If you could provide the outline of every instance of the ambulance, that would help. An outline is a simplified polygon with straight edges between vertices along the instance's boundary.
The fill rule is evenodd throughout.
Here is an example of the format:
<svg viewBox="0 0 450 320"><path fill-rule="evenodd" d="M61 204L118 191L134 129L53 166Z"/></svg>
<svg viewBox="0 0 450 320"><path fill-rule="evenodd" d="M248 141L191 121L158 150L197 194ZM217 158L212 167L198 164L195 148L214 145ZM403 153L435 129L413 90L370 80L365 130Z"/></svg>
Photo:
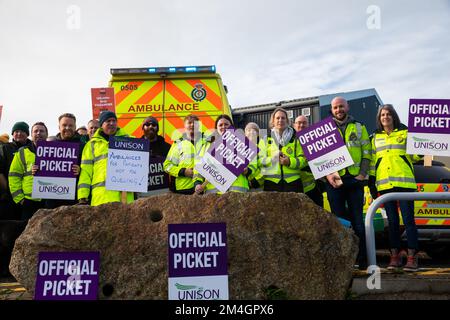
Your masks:
<svg viewBox="0 0 450 320"><path fill-rule="evenodd" d="M231 116L231 109L226 96L227 90L223 84L220 76L216 71L216 66L184 66L182 67L155 67L110 69L112 77L108 85L114 88L115 108L118 119L118 126L130 135L136 137L142 137L142 124L144 119L149 116L157 118L159 122L159 135L163 136L167 142L171 143L182 134L184 126L183 119L190 114L196 114L200 119L203 131L213 131L215 120L219 115L224 114Z"/></svg>

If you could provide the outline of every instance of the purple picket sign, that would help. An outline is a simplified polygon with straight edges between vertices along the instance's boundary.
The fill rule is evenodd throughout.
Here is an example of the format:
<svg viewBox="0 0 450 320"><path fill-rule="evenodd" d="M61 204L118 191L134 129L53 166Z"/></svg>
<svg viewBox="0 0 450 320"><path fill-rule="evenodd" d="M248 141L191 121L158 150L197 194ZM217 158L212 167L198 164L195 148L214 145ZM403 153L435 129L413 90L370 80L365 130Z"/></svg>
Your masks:
<svg viewBox="0 0 450 320"><path fill-rule="evenodd" d="M34 300L96 300L98 291L100 254L99 252L40 252L38 258L37 273Z"/></svg>
<svg viewBox="0 0 450 320"><path fill-rule="evenodd" d="M241 130L227 129L221 137L219 134L214 142L207 151L209 153L225 167L237 177L244 172L248 165L258 153L258 147L244 135Z"/></svg>
<svg viewBox="0 0 450 320"><path fill-rule="evenodd" d="M168 224L168 245L169 277L185 277L206 276L227 275L227 256L226 223L194 223L192 224Z"/></svg>
<svg viewBox="0 0 450 320"><path fill-rule="evenodd" d="M302 147L305 156L308 161L311 161L317 158L333 151L345 145L343 138L332 117L329 117L297 133L298 138Z"/></svg>
<svg viewBox="0 0 450 320"><path fill-rule="evenodd" d="M410 99L409 107L408 128L408 132L413 133L450 134L450 99Z"/></svg>
<svg viewBox="0 0 450 320"><path fill-rule="evenodd" d="M37 141L36 158L35 164L40 168L34 176L41 177L55 177L72 178L76 177L72 171L73 165L78 165L78 159L80 144L75 142L49 141Z"/></svg>

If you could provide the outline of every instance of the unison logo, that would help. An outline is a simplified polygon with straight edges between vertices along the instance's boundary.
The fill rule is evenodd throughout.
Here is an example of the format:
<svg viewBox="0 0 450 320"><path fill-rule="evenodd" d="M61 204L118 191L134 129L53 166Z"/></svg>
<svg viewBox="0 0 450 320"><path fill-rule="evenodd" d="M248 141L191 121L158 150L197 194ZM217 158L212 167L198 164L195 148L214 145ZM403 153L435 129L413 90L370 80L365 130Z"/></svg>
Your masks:
<svg viewBox="0 0 450 320"><path fill-rule="evenodd" d="M222 176L218 170L218 168L207 158L205 158L205 162L203 166L203 169L209 173L214 179L222 185L225 185L227 182L227 180Z"/></svg>
<svg viewBox="0 0 450 320"><path fill-rule="evenodd" d="M70 189L68 186L60 186L56 184L47 182L45 182L38 180L39 188L38 187L39 192L54 193L58 195L68 194Z"/></svg>
<svg viewBox="0 0 450 320"><path fill-rule="evenodd" d="M183 285L175 282L175 286L178 290L178 296L179 300L208 300L212 299L216 300L219 299L220 293L220 289L204 289L201 287L194 285Z"/></svg>
<svg viewBox="0 0 450 320"><path fill-rule="evenodd" d="M328 169L338 166L345 162L345 156L340 156L340 157L333 159L329 160L329 159L319 162L313 163L317 168L318 171L321 172Z"/></svg>
<svg viewBox="0 0 450 320"><path fill-rule="evenodd" d="M442 143L433 141L430 139L428 139L413 137L414 143L414 147L417 148L425 149L429 150L446 151L448 150L449 144L447 143Z"/></svg>

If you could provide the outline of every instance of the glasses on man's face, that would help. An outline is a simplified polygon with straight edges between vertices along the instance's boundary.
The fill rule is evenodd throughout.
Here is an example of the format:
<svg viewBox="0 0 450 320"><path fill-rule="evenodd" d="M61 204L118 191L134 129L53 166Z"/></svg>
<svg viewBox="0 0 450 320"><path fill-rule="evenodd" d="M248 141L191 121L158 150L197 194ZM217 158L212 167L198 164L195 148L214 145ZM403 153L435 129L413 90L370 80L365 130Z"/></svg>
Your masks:
<svg viewBox="0 0 450 320"><path fill-rule="evenodd" d="M144 126L158 126L155 124L150 122L146 122L145 124L144 122Z"/></svg>

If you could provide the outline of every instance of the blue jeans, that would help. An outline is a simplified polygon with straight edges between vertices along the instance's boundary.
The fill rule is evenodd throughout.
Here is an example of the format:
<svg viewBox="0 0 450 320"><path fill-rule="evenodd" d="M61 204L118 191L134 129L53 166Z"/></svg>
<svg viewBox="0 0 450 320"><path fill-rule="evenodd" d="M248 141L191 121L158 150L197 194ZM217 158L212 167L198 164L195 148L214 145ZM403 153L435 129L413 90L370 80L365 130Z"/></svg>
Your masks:
<svg viewBox="0 0 450 320"><path fill-rule="evenodd" d="M399 202L404 225L406 232L408 249L413 249L418 250L418 234L414 216L414 201L406 200L401 201L390 201L384 204L389 224L389 233L390 247L393 249L400 249L401 245L398 206L398 202ZM379 192L383 194L394 192L413 192L417 190L411 189L395 187L391 189Z"/></svg>
<svg viewBox="0 0 450 320"><path fill-rule="evenodd" d="M353 177L341 177L343 184L340 188L334 188L328 183L326 183L326 190L328 199L332 213L338 217L350 220L353 229L359 240L359 250L358 259L365 257L366 251L365 230L363 216L364 190L363 183Z"/></svg>

